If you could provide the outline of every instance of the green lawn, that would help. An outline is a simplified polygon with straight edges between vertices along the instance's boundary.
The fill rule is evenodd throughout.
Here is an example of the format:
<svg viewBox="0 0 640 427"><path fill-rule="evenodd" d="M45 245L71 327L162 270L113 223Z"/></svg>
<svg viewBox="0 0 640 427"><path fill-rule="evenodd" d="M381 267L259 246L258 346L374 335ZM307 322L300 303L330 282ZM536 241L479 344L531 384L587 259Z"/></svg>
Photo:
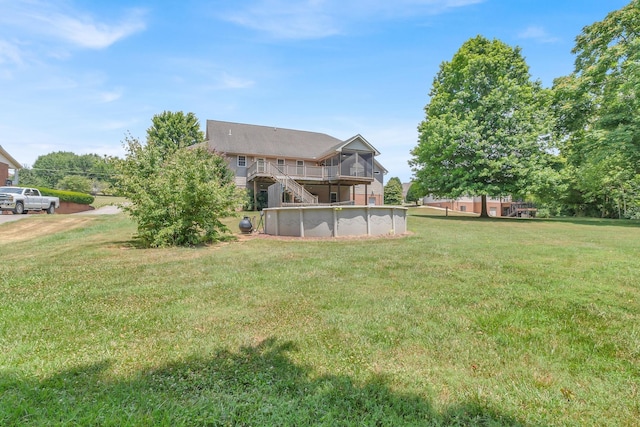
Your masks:
<svg viewBox="0 0 640 427"><path fill-rule="evenodd" d="M64 215L38 215L0 226L0 254L3 268L0 296L0 426L11 425L403 425L638 425L640 408L640 222L597 220L510 220L433 216L430 209L412 209L408 222L412 235L402 238L318 240L283 240L256 238L195 249L138 249L130 239L136 228L124 215L85 217L79 227L31 239L1 240L16 227L44 227L66 219ZM231 220L235 232L239 219Z"/></svg>
<svg viewBox="0 0 640 427"><path fill-rule="evenodd" d="M97 209L101 207L112 205L116 205L124 203L127 199L123 197L113 196L108 196L98 195L94 197L94 202L90 205Z"/></svg>

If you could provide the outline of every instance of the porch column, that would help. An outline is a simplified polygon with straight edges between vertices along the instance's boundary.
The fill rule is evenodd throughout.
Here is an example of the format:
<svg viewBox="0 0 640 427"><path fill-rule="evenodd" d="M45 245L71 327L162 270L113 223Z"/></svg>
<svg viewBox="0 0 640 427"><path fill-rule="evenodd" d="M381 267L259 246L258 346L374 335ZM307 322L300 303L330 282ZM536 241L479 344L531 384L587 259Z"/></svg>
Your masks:
<svg viewBox="0 0 640 427"><path fill-rule="evenodd" d="M253 183L253 210L256 211L258 210L257 203L257 181L254 180Z"/></svg>

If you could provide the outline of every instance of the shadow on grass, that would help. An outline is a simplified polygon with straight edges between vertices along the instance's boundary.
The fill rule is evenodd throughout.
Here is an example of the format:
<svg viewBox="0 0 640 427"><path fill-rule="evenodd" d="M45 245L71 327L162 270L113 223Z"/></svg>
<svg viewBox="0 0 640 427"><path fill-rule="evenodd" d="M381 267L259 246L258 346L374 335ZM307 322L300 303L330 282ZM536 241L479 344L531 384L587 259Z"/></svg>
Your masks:
<svg viewBox="0 0 640 427"><path fill-rule="evenodd" d="M295 364L287 354L295 350L293 343L279 344L272 338L254 347L241 348L237 353L222 351L210 358L197 358L134 374L128 379L113 380L106 373L110 365L103 362L65 371L44 380L27 379L5 374L0 375L0 424L5 425L172 425L383 425L523 425L520 421L473 402L451 407L439 412L427 401L416 395L393 392L384 377L378 377L364 384L357 383L346 375L328 375L316 376L310 368Z"/></svg>
<svg viewBox="0 0 640 427"><path fill-rule="evenodd" d="M558 218L521 218L499 217L482 218L478 217L460 216L431 215L427 214L410 214L411 217L418 217L439 220L466 222L480 222L484 223L489 222L498 223L515 222L530 222L567 223L579 225L598 226L639 227L640 227L640 220L611 219L595 218L574 217Z"/></svg>
<svg viewBox="0 0 640 427"><path fill-rule="evenodd" d="M169 247L178 247L194 249L204 249L225 243L231 243L236 242L239 240L236 234L224 234L217 241L208 243L202 243L194 245L186 245L166 246ZM143 241L135 236L131 239L111 242L120 247L128 249L137 249L141 250L152 249L158 249L158 248L149 246Z"/></svg>

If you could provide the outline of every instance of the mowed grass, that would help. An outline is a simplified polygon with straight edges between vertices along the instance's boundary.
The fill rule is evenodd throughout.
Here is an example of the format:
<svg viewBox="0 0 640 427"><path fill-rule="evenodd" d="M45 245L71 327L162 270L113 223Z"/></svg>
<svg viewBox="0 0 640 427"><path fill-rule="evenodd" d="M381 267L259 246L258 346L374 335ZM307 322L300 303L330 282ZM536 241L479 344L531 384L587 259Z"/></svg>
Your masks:
<svg viewBox="0 0 640 427"><path fill-rule="evenodd" d="M0 302L0 425L536 425L637 425L640 413L640 222L597 220L517 220L435 216L429 209L412 209L408 222L411 235L401 238L317 240L242 238L237 242L190 249L138 249L132 239L136 227L124 215L96 216L80 227L28 240L1 242L2 232L27 220L34 227L64 219L64 215L35 216L0 226L1 281ZM236 231L238 218L227 221Z"/></svg>

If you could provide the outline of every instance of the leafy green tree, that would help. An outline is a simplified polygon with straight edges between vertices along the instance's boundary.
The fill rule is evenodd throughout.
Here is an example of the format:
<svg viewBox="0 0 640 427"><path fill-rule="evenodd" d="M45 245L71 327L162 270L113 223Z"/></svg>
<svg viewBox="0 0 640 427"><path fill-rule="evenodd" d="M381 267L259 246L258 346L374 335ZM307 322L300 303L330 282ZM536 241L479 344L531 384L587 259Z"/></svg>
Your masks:
<svg viewBox="0 0 640 427"><path fill-rule="evenodd" d="M635 202L640 196L640 93L640 0L633 0L626 6L607 15L605 19L586 27L577 38L573 52L576 56L574 73L554 80L554 110L557 115L559 148L572 172L572 184L566 201L573 204L576 213L597 211L600 216L626 216L635 211Z"/></svg>
<svg viewBox="0 0 640 427"><path fill-rule="evenodd" d="M125 139L126 158L118 163L120 189L130 202L123 207L137 223L137 236L144 245L150 247L195 245L217 241L223 238L225 232L230 231L219 219L235 214L235 209L242 204L243 196L236 186L233 173L228 167L224 159L200 145L187 148L186 144L187 138L181 138L176 131L166 129L166 133L158 132L157 127L166 128L176 123L183 130L189 124L188 133L199 136L192 140L196 144L205 140L197 121L174 122L176 115L172 115L170 121L157 120L158 116L154 117L154 125L149 129L146 145L128 135ZM168 117L166 111L162 117Z"/></svg>
<svg viewBox="0 0 640 427"><path fill-rule="evenodd" d="M62 190L66 190L89 194L92 192L92 181L88 178L82 176L76 175L69 175L59 180L56 188Z"/></svg>
<svg viewBox="0 0 640 427"><path fill-rule="evenodd" d="M423 196L424 198L424 194L421 194L421 189L419 184L414 182L410 185L405 198L408 203L415 202L416 206L417 206L419 201Z"/></svg>
<svg viewBox="0 0 640 427"><path fill-rule="evenodd" d="M400 179L396 177L391 177L384 188L384 204L395 205L402 205L403 201L403 196L402 185Z"/></svg>
<svg viewBox="0 0 640 427"><path fill-rule="evenodd" d="M72 175L82 177L98 183L103 187L114 183L115 175L112 159L105 156L103 157L96 154L90 154L78 155L71 152L67 152L59 151L40 156L36 160L31 169L25 169L20 171L20 180L22 184L26 185L47 187L52 188L58 188L61 180L68 176Z"/></svg>
<svg viewBox="0 0 640 427"><path fill-rule="evenodd" d="M152 119L152 125L147 131L147 139L148 143L155 145L162 151L167 153L171 153L178 149L187 147L204 142L204 136L200 128L199 122L195 114L190 112L186 114L181 111L177 112L165 111L163 113L155 115Z"/></svg>
<svg viewBox="0 0 640 427"><path fill-rule="evenodd" d="M419 143L412 151L411 167L423 193L441 197L482 196L482 216L487 218L486 196L512 195L522 196L542 185L533 185L547 178L543 172L548 166L549 139L542 137L549 133L548 105L550 97L548 91L541 88L540 83L531 81L527 65L518 48L513 48L497 40L490 41L480 35L465 42L449 62L443 62L431 88L429 104L425 108L426 118L419 126Z"/></svg>

